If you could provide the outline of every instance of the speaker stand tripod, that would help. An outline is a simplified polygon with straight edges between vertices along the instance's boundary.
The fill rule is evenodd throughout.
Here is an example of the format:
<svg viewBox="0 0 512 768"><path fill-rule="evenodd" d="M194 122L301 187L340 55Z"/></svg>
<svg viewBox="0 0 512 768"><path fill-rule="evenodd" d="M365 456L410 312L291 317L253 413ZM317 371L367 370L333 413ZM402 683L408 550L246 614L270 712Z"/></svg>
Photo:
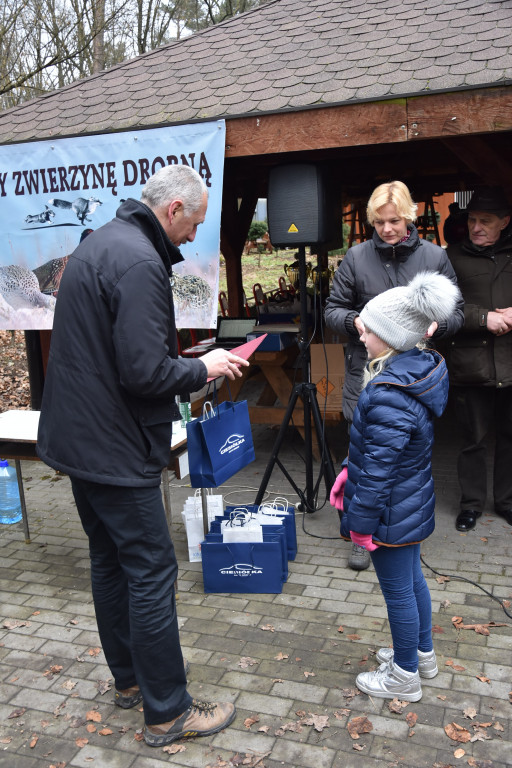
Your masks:
<svg viewBox="0 0 512 768"><path fill-rule="evenodd" d="M302 364L302 382L295 385L293 390L255 500L255 504L261 504L269 480L275 465L279 467L303 503L305 512L316 512L315 501L319 485L324 476L327 494L329 494L335 479L335 472L329 448L327 444L316 394L316 385L310 382L310 358L308 334L305 246L299 246L298 256L299 268L300 320L299 348ZM304 418L305 470L305 494L297 485L279 458L279 452L286 434L287 428L292 421L294 411L299 397L302 401ZM312 428L311 417L312 415L321 458L321 472L315 485L313 475Z"/></svg>

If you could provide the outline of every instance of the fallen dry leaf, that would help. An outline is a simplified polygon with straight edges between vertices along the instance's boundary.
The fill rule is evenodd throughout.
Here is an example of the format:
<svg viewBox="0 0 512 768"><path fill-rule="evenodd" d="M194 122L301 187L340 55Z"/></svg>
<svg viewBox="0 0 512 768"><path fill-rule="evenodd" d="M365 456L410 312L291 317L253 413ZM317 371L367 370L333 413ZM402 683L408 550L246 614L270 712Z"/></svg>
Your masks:
<svg viewBox="0 0 512 768"><path fill-rule="evenodd" d="M101 648L99 647L95 647L97 648L89 648L87 652L90 656L95 657L99 655L101 651Z"/></svg>
<svg viewBox="0 0 512 768"><path fill-rule="evenodd" d="M344 717L346 717L350 714L350 710L345 708L346 709L336 710L334 713L335 718L339 720L340 720Z"/></svg>
<svg viewBox="0 0 512 768"><path fill-rule="evenodd" d="M440 576L436 577L436 581L440 584L451 581L449 576L439 575Z"/></svg>
<svg viewBox="0 0 512 768"><path fill-rule="evenodd" d="M61 687L66 690L72 690L76 687L77 683L76 681L75 681L68 680L63 683Z"/></svg>
<svg viewBox="0 0 512 768"><path fill-rule="evenodd" d="M310 671L304 671L303 673L306 678L307 678L311 676L315 676L315 673Z"/></svg>
<svg viewBox="0 0 512 768"><path fill-rule="evenodd" d="M97 730L96 726L95 725L91 723L92 724L88 724L86 727L87 732L91 733L95 733Z"/></svg>
<svg viewBox="0 0 512 768"><path fill-rule="evenodd" d="M462 758L465 754L465 750L462 748L458 748L456 751L455 749L454 756L457 760L458 759Z"/></svg>
<svg viewBox="0 0 512 768"><path fill-rule="evenodd" d="M463 727L454 722L452 722L444 727L445 732L449 738L457 742L463 743L467 743L471 739L471 735L469 731Z"/></svg>
<svg viewBox="0 0 512 768"><path fill-rule="evenodd" d="M6 619L1 626L4 628L10 630L22 627L28 627L32 625L29 621L10 619Z"/></svg>
<svg viewBox="0 0 512 768"><path fill-rule="evenodd" d="M290 731L299 733L303 730L302 726L300 722L293 721L288 723L283 724L275 731L275 735L278 736L284 735L285 732Z"/></svg>
<svg viewBox="0 0 512 768"><path fill-rule="evenodd" d="M316 731L322 732L324 728L329 727L328 716L323 716L315 714L309 713L309 717L305 718L301 723L305 725L313 726Z"/></svg>
<svg viewBox="0 0 512 768"><path fill-rule="evenodd" d="M411 712L406 715L406 721L409 727L409 728L413 728L417 721L418 715L415 713Z"/></svg>
<svg viewBox="0 0 512 768"><path fill-rule="evenodd" d="M440 626L438 625L434 625L432 628L432 633L435 634L440 634L444 633L444 629Z"/></svg>
<svg viewBox="0 0 512 768"><path fill-rule="evenodd" d="M357 634L350 634L346 636L348 637L347 638L351 640L358 640L362 638Z"/></svg>
<svg viewBox="0 0 512 768"><path fill-rule="evenodd" d="M43 676L47 677L48 679L52 679L54 675L58 674L62 671L63 667L62 665L52 665L51 667L43 672Z"/></svg>
<svg viewBox="0 0 512 768"><path fill-rule="evenodd" d="M272 681L274 683L284 683L284 679L277 678L273 678Z"/></svg>
<svg viewBox="0 0 512 768"><path fill-rule="evenodd" d="M275 632L275 627L269 624L268 624L260 627L260 629L264 631L268 631Z"/></svg>
<svg viewBox="0 0 512 768"><path fill-rule="evenodd" d="M184 745L172 744L170 745L164 746L162 751L168 754L175 754L186 751L186 747Z"/></svg>
<svg viewBox="0 0 512 768"><path fill-rule="evenodd" d="M351 737L354 739L358 739L361 733L367 733L373 731L373 726L366 716L359 716L354 718L348 722L347 727Z"/></svg>
<svg viewBox="0 0 512 768"><path fill-rule="evenodd" d="M111 685L110 681L104 681L100 680L97 684L97 688L98 692L102 695L111 690Z"/></svg>
<svg viewBox="0 0 512 768"><path fill-rule="evenodd" d="M35 747L38 741L39 737L35 734L33 734L29 743L29 747L32 749Z"/></svg>
<svg viewBox="0 0 512 768"><path fill-rule="evenodd" d="M357 688L344 688L346 689L342 689L342 693L343 697L349 700L350 700L361 693Z"/></svg>
<svg viewBox="0 0 512 768"><path fill-rule="evenodd" d="M358 743L354 743L352 746L353 749L357 751L361 751L364 749L365 745L362 745Z"/></svg>
<svg viewBox="0 0 512 768"><path fill-rule="evenodd" d="M254 724L258 722L259 722L259 717L255 716L251 717L247 717L244 721L244 726L248 729Z"/></svg>
<svg viewBox="0 0 512 768"><path fill-rule="evenodd" d="M111 728L105 727L99 731L98 732L100 735L105 736L110 735L114 732L110 729Z"/></svg>
<svg viewBox="0 0 512 768"><path fill-rule="evenodd" d="M474 719L474 716L475 718L477 712L475 708L471 707L469 707L463 710L463 716L469 719Z"/></svg>
<svg viewBox="0 0 512 768"><path fill-rule="evenodd" d="M241 657L240 662L239 660L238 665L242 668L246 668L250 666L254 665L258 663L258 661L250 657Z"/></svg>
<svg viewBox="0 0 512 768"><path fill-rule="evenodd" d="M449 607L451 605L451 601L447 599L443 599L445 600L441 601L441 608L445 609Z"/></svg>
<svg viewBox="0 0 512 768"><path fill-rule="evenodd" d="M91 710L86 713L86 719L87 721L98 722L96 723L101 722L102 718L101 714L99 711L95 710Z"/></svg>
<svg viewBox="0 0 512 768"><path fill-rule="evenodd" d="M26 709L27 708L21 708L16 710L14 710L10 715L9 714L7 719L11 719L16 718L21 716L25 713Z"/></svg>
<svg viewBox="0 0 512 768"><path fill-rule="evenodd" d="M259 733L260 732L268 733L269 729L270 731L270 726L268 725L264 725L262 726L261 726L257 729Z"/></svg>
<svg viewBox="0 0 512 768"><path fill-rule="evenodd" d="M339 633L343 633L344 631L344 627L340 625L337 630Z"/></svg>
<svg viewBox="0 0 512 768"><path fill-rule="evenodd" d="M282 652L280 652L273 658L276 660L280 660L278 661L284 660L289 658L289 655Z"/></svg>
<svg viewBox="0 0 512 768"><path fill-rule="evenodd" d="M399 714L401 714L404 708L408 706L409 702L404 701L400 701L398 698L394 698L393 700L388 703L388 709L392 712Z"/></svg>
<svg viewBox="0 0 512 768"><path fill-rule="evenodd" d="M488 734L486 730L479 728L481 729L476 729L474 734L469 741L473 742L479 741L491 740L492 737Z"/></svg>
<svg viewBox="0 0 512 768"><path fill-rule="evenodd" d="M504 727L498 722L497 722L493 725L493 729L497 731L502 732L504 731Z"/></svg>
<svg viewBox="0 0 512 768"><path fill-rule="evenodd" d="M76 747L82 748L87 744L89 743L87 738L83 737L80 737L75 740Z"/></svg>
<svg viewBox="0 0 512 768"><path fill-rule="evenodd" d="M489 678L483 675L477 675L476 678L482 682L488 683L489 684L491 682Z"/></svg>

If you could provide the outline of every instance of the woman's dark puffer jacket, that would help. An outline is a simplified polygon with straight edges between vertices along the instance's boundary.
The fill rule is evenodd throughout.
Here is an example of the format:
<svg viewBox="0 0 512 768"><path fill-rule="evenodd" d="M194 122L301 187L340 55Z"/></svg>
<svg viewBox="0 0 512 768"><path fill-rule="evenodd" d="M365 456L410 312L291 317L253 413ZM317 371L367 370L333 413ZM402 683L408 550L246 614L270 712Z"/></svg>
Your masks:
<svg viewBox="0 0 512 768"><path fill-rule="evenodd" d="M345 353L345 377L343 389L343 414L348 421L352 421L354 411L361 389L363 372L367 359L366 349L360 341L354 321L368 301L388 289L407 285L416 274L424 271L441 273L456 283L455 273L445 251L437 245L419 238L416 227L409 225L410 237L404 242L394 246L386 243L374 232L371 239L349 249L335 275L330 295L326 302L325 313L326 324L337 333L347 334L349 338ZM463 325L463 300L461 298L453 315L447 322L442 322L433 337L434 341L453 334Z"/></svg>

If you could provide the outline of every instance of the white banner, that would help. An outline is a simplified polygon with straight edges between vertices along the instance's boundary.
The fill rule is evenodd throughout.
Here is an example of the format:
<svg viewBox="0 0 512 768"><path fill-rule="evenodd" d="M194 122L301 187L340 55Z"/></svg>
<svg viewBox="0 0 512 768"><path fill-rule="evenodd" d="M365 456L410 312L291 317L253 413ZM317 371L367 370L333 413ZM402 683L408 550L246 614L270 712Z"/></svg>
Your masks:
<svg viewBox="0 0 512 768"><path fill-rule="evenodd" d="M185 261L174 268L173 288L177 328L212 328L216 325L218 298L220 224L225 140L225 122L204 123L19 144L0 147L0 228L3 243L0 252L0 329L51 329L60 279L68 257L90 229L95 230L113 218L121 202L128 197L139 199L142 187L151 175L165 165L186 164L198 171L208 187L209 201L205 222L198 228L195 241L180 247Z"/></svg>

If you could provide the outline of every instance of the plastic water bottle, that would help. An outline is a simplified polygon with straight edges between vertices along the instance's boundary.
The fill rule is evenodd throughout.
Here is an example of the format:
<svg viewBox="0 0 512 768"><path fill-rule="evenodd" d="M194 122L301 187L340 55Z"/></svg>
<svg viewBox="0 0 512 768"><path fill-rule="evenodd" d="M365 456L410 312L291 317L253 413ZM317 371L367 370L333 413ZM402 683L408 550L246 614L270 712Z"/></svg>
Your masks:
<svg viewBox="0 0 512 768"><path fill-rule="evenodd" d="M22 512L16 470L8 465L8 460L0 460L0 524L10 524L19 522L22 518Z"/></svg>

